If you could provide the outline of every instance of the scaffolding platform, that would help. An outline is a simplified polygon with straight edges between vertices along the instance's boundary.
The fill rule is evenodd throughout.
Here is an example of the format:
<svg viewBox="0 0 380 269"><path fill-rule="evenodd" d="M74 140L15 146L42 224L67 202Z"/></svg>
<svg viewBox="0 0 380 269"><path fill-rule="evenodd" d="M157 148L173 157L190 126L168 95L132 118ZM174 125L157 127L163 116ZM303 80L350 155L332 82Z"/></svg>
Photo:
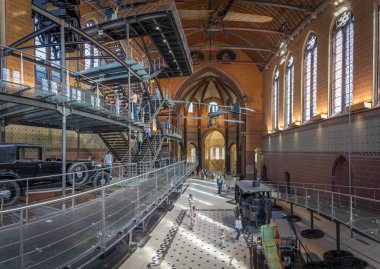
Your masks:
<svg viewBox="0 0 380 269"><path fill-rule="evenodd" d="M66 113L66 124L68 130L80 131L82 133L93 133L115 131L124 131L127 129L143 131L146 126L143 122L135 121L126 114L121 113L117 113L114 109L103 106L99 97L95 94L88 91L81 90L81 95L74 98L72 94L65 95L49 88L45 89L39 88L33 88L23 85L5 81L0 81L0 105L2 105L0 113L3 116L5 125L10 124L14 124L43 127L52 128L62 128L62 115ZM79 90L70 86L70 90Z"/></svg>

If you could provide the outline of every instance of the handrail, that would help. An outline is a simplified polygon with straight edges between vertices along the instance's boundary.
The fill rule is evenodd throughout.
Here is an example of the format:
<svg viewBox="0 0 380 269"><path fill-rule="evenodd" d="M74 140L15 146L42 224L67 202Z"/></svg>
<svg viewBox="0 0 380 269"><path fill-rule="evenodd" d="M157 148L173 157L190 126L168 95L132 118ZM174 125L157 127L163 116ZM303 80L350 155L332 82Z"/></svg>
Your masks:
<svg viewBox="0 0 380 269"><path fill-rule="evenodd" d="M0 211L2 214L6 213L10 213L18 211L27 210L41 206L47 205L53 203L57 203L73 199L82 196L90 194L94 192L96 192L104 190L110 187L119 185L119 184L127 182L149 174L153 172L151 170L150 172L146 172L142 174L129 178L113 183L93 189L74 194L71 194L66 196L51 200L41 202L21 207L14 208L10 209L7 209ZM165 167L159 168L153 171L156 172L161 171L161 170L169 168L180 163L184 163L187 161L182 161L177 163L171 164Z"/></svg>
<svg viewBox="0 0 380 269"><path fill-rule="evenodd" d="M380 202L380 200L370 198L362 196L352 195L346 193L342 193L333 191L326 190L313 188L305 188L307 187L300 188L299 186L299 189L311 190L328 193L328 194L344 196L349 197L357 198L362 199L373 202ZM288 187L285 183L285 185L274 184L266 183L261 183L269 186L278 186L287 188ZM278 191L273 190L276 192Z"/></svg>
<svg viewBox="0 0 380 269"><path fill-rule="evenodd" d="M339 187L350 188L349 186L345 185L339 185L333 184L335 185L320 183L311 183L305 182L307 183L301 182L292 182L291 181L290 186L299 185L305 185L322 186L326 186L330 188L337 187ZM379 190L380 192L380 188L374 188L358 186L352 186L351 188L364 189L373 190ZM267 182L272 182L275 184L287 184L286 182L280 181L275 181L269 180L271 181L263 181L264 185Z"/></svg>

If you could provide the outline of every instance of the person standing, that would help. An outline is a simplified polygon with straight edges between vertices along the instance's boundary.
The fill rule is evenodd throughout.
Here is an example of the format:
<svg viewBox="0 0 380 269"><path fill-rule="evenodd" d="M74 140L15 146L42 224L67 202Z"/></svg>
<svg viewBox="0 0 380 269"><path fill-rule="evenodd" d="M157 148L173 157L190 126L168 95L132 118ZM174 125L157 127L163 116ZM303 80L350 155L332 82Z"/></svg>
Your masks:
<svg viewBox="0 0 380 269"><path fill-rule="evenodd" d="M189 205L189 209L191 212L191 210L193 206L193 198L192 194L189 194L189 201L188 199Z"/></svg>
<svg viewBox="0 0 380 269"><path fill-rule="evenodd" d="M136 93L134 91L131 96L132 106L131 111L133 116L133 120L136 121L137 121L137 109L138 97Z"/></svg>
<svg viewBox="0 0 380 269"><path fill-rule="evenodd" d="M112 179L112 169L113 157L110 151L107 151L107 153L104 157L104 163L105 165L109 170L110 179Z"/></svg>
<svg viewBox="0 0 380 269"><path fill-rule="evenodd" d="M145 132L149 139L150 137L151 139L151 130L150 126L146 126L148 127L145 127Z"/></svg>
<svg viewBox="0 0 380 269"><path fill-rule="evenodd" d="M165 133L168 134L169 134L170 122L169 117L167 117L165 121L165 127L164 125L165 129Z"/></svg>
<svg viewBox="0 0 380 269"><path fill-rule="evenodd" d="M218 190L218 194L221 194L221 186L222 186L221 182L221 178L219 174L217 174L216 177L216 181Z"/></svg>
<svg viewBox="0 0 380 269"><path fill-rule="evenodd" d="M243 229L242 221L241 220L241 216L239 215L235 221L234 226L237 233L235 239L235 241L238 241L240 237L242 229Z"/></svg>
<svg viewBox="0 0 380 269"><path fill-rule="evenodd" d="M194 228L196 220L197 215L195 206L194 205L190 211L190 230L193 231L194 231Z"/></svg>
<svg viewBox="0 0 380 269"><path fill-rule="evenodd" d="M143 138L141 133L139 132L141 131L138 131L136 137L138 152L139 155L141 153Z"/></svg>

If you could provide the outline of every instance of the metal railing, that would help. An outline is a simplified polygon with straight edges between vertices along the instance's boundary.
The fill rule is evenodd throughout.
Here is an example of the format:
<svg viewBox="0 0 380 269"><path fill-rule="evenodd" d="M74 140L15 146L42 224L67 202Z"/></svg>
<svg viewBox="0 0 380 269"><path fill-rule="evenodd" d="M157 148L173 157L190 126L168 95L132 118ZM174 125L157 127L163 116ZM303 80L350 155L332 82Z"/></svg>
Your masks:
<svg viewBox="0 0 380 269"><path fill-rule="evenodd" d="M102 90L107 91L114 92L114 90L85 76L60 65L55 60L47 60L28 52L0 45L0 50L10 49L12 54L2 57L9 60L9 67L1 66L0 75L1 73L0 92L36 99L55 104L64 104L75 109L93 112L122 121L132 122L143 121L134 119L134 108L129 112L126 105L123 105L121 96L115 94L113 100L105 99L101 92ZM80 80L90 82L91 84L80 82L84 86L76 85L77 86L70 85L71 81L70 76ZM65 86L62 85L61 73L62 69L66 77ZM36 69L35 73L28 73L32 69ZM49 73L53 79L47 79ZM32 64L31 60L35 61Z"/></svg>
<svg viewBox="0 0 380 269"><path fill-rule="evenodd" d="M3 219L10 218L18 221L13 224L0 227L0 268L62 268L89 261L104 253L129 233L152 212L156 209L159 204L181 183L183 179L195 169L197 163L187 163L183 161L131 178L122 180L106 186L32 205L2 211ZM66 206L74 201L74 206L67 208Z"/></svg>
<svg viewBox="0 0 380 269"><path fill-rule="evenodd" d="M380 241L380 202L378 194L380 189L373 189L362 187L351 187L353 195L349 195L349 191L347 186L330 186L323 184L302 183L288 184L284 183L262 182L272 189L272 197L278 199L284 200L288 202L302 206L329 217L344 224L370 238Z"/></svg>
<svg viewBox="0 0 380 269"><path fill-rule="evenodd" d="M106 174L102 172L109 172L109 168L103 167L97 167L98 164L87 160L81 160L68 165L68 169L70 172L70 167L80 167L80 170L75 169L71 172L63 174L55 174L36 177L5 179L0 180L0 188L3 190L8 190L11 192L9 198L3 200L0 204L4 207L17 207L28 206L34 203L42 202L47 199L58 198L81 191L91 189L89 188L97 187L101 179L107 178ZM114 178L125 179L130 178L137 175L137 163L131 163L125 164L118 163L114 163L112 170ZM59 171L63 163L59 161L56 162L53 161L42 164L44 169L54 169L55 166ZM66 179L66 188L62 190L62 179L63 175ZM18 200L14 203L7 205L16 195L19 196ZM45 173L43 169L40 174ZM45 196L40 194L45 192Z"/></svg>

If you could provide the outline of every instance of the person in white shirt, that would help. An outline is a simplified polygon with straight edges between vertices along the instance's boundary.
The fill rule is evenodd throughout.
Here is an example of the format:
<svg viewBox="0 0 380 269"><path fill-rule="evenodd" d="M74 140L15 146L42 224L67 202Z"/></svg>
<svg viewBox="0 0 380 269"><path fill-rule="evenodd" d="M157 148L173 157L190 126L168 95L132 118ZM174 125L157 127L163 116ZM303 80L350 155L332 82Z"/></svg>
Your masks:
<svg viewBox="0 0 380 269"><path fill-rule="evenodd" d="M240 237L242 229L243 229L242 221L241 220L241 216L237 216L239 217L235 220L235 222L234 226L237 233L236 238L235 236L235 241L238 241Z"/></svg>
<svg viewBox="0 0 380 269"><path fill-rule="evenodd" d="M105 165L109 170L110 179L112 179L112 169L113 157L110 151L107 151L107 153L104 157L104 163Z"/></svg>

